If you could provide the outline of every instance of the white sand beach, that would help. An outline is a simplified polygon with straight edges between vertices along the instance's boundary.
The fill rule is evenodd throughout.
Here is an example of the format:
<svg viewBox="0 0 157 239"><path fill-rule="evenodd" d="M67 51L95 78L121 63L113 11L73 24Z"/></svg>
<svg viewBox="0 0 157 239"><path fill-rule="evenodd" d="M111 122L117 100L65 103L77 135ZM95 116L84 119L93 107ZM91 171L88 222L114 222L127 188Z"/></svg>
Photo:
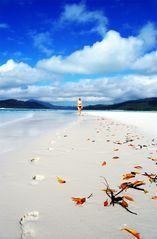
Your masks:
<svg viewBox="0 0 157 239"><path fill-rule="evenodd" d="M57 130L53 129L44 133L30 142L23 145L13 152L7 154L7 163L0 175L1 186L0 191L1 198L0 203L0 239L63 239L127 239L136 238L127 231L120 230L123 228L130 228L135 230L140 234L139 238L146 239L156 239L157 203L155 196L157 196L157 182L155 179L157 163L157 135L154 122L157 120L157 113L113 112L83 112L82 116L76 118L76 120ZM125 182L133 183L141 180L143 184L137 188L129 188L119 194L128 205L122 206L120 204L110 205L111 200L104 190L106 189L105 180L106 178L110 188L120 192L119 186ZM83 204L77 205L71 198L84 198ZM127 174L133 174L128 180L122 178ZM143 175L146 171L151 177ZM108 205L103 205L108 198ZM126 197L134 199L132 202ZM126 208L132 212L127 211Z"/></svg>

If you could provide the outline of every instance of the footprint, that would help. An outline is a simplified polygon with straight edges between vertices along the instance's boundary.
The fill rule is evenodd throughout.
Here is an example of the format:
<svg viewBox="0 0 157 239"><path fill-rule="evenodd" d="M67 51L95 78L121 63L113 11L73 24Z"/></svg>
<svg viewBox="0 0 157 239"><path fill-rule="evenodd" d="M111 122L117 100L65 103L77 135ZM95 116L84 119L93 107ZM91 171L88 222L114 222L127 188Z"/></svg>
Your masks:
<svg viewBox="0 0 157 239"><path fill-rule="evenodd" d="M53 147L49 147L48 150L51 151L55 149Z"/></svg>
<svg viewBox="0 0 157 239"><path fill-rule="evenodd" d="M35 163L39 161L41 159L38 157L34 157L36 158L32 158L30 161L33 163Z"/></svg>
<svg viewBox="0 0 157 239"><path fill-rule="evenodd" d="M32 184L34 185L38 183L40 181L44 180L45 178L45 176L43 175L36 175L32 177L32 181L33 179Z"/></svg>
<svg viewBox="0 0 157 239"><path fill-rule="evenodd" d="M19 220L21 221L19 221L21 228L21 239L30 239L34 237L35 236L35 232L33 228L31 226L31 222L36 221L39 219L39 212L37 211L32 211L27 213Z"/></svg>

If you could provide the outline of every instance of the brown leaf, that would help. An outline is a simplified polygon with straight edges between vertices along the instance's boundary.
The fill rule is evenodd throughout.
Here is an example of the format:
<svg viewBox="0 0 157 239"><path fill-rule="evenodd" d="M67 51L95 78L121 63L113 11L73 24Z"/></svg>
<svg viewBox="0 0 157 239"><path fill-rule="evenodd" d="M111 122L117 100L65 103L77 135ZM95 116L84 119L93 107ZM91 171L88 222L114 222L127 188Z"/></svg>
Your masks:
<svg viewBox="0 0 157 239"><path fill-rule="evenodd" d="M105 165L107 164L105 160L104 163L103 161L101 165L103 166L107 166Z"/></svg>
<svg viewBox="0 0 157 239"><path fill-rule="evenodd" d="M86 202L86 198L80 198L72 197L72 201L74 201L77 205L81 205L85 203Z"/></svg>
<svg viewBox="0 0 157 239"><path fill-rule="evenodd" d="M144 167L138 165L138 166L133 167L137 169L142 169Z"/></svg>
<svg viewBox="0 0 157 239"><path fill-rule="evenodd" d="M157 200L157 196L152 196L151 199L156 200Z"/></svg>
<svg viewBox="0 0 157 239"><path fill-rule="evenodd" d="M123 175L123 180L127 180L131 178L135 177L135 174L130 173L130 174Z"/></svg>
<svg viewBox="0 0 157 239"><path fill-rule="evenodd" d="M111 159L119 159L119 157L117 156L115 156Z"/></svg>
<svg viewBox="0 0 157 239"><path fill-rule="evenodd" d="M120 201L120 205L124 207L128 207L128 203L124 200L123 199L121 203Z"/></svg>
<svg viewBox="0 0 157 239"><path fill-rule="evenodd" d="M138 239L141 239L141 237L139 233L133 229L127 228L123 228L120 230L124 230L130 233Z"/></svg>
<svg viewBox="0 0 157 239"><path fill-rule="evenodd" d="M58 183L63 184L67 182L65 180L58 177L57 178Z"/></svg>
<svg viewBox="0 0 157 239"><path fill-rule="evenodd" d="M135 200L131 197L126 195L122 197L125 198L125 199L130 201L134 201Z"/></svg>

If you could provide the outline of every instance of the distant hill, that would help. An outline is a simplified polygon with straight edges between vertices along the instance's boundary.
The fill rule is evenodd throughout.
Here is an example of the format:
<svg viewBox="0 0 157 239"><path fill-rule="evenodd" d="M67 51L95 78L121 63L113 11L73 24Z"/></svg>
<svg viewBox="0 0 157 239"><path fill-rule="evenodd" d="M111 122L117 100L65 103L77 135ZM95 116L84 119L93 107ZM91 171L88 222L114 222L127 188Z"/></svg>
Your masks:
<svg viewBox="0 0 157 239"><path fill-rule="evenodd" d="M155 98L149 98L137 100L133 100L120 103L116 104L108 105L98 104L100 105L93 105L85 106L84 109L87 110L130 110L145 111L157 111L157 97L153 97ZM13 108L32 109L53 109L72 110L76 110L76 106L61 106L53 105L49 103L35 100L22 101L13 99L10 99L6 100L1 100L0 103L0 108Z"/></svg>
<svg viewBox="0 0 157 239"><path fill-rule="evenodd" d="M10 99L6 100L1 100L0 103L0 108L13 108L30 109L61 109L65 110L67 109L71 110L76 109L76 107L68 106L61 106L53 105L49 103L40 101L34 100L23 101L14 99Z"/></svg>
<svg viewBox="0 0 157 239"><path fill-rule="evenodd" d="M95 105L91 105L84 107L84 109L89 110L127 110L147 111L157 111L157 97L153 97L155 98L149 98L137 100L133 100L120 103L111 105L101 105L103 104Z"/></svg>

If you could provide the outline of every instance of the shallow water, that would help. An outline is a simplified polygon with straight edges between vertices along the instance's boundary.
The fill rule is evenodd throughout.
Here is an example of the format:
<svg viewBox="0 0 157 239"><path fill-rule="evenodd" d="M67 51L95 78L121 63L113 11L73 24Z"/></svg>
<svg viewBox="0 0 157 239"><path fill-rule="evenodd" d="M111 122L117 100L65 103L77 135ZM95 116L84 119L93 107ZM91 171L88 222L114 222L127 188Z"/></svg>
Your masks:
<svg viewBox="0 0 157 239"><path fill-rule="evenodd" d="M42 110L12 110L14 109L7 110L1 109L0 112L0 155L16 149L20 147L31 140L38 137L43 133L48 131L49 130L58 128L63 126L74 120L77 114L73 111L64 111Z"/></svg>

